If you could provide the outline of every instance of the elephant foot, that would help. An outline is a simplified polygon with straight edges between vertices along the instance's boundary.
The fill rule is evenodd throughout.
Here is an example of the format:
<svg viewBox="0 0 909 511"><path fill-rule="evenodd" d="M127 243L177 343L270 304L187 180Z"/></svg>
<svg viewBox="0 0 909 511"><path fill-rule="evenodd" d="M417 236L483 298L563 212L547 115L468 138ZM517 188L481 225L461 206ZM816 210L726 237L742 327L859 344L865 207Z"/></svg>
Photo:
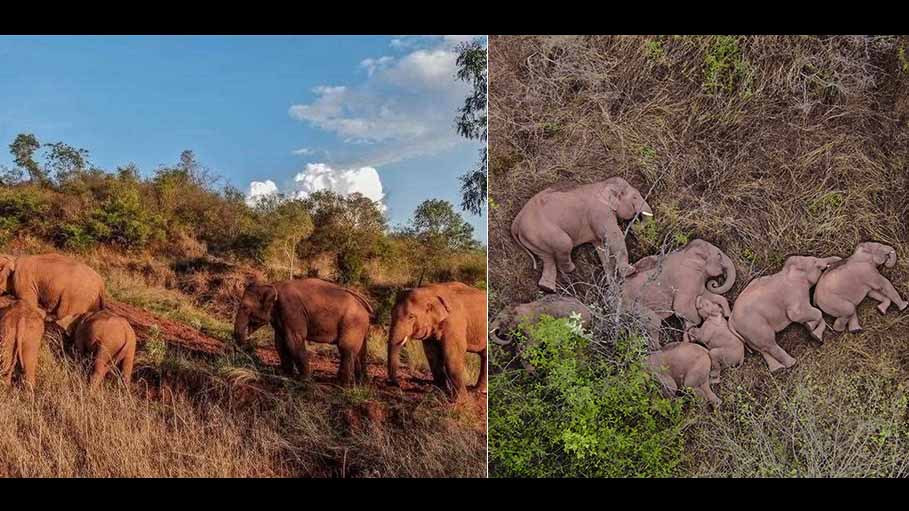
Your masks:
<svg viewBox="0 0 909 511"><path fill-rule="evenodd" d="M904 302L900 305L898 305L898 310L900 311L904 311L908 306L909 308L909 302Z"/></svg>
<svg viewBox="0 0 909 511"><path fill-rule="evenodd" d="M887 302L881 302L877 307L878 311L882 314L886 314L887 311L891 303ZM905 306L901 308L898 310L902 310L906 307Z"/></svg>
<svg viewBox="0 0 909 511"><path fill-rule="evenodd" d="M856 334L863 332L864 329L862 327L858 327L856 328L849 328L849 333Z"/></svg>
<svg viewBox="0 0 909 511"><path fill-rule="evenodd" d="M556 287L554 282L545 281L541 279L538 283L539 288L546 293L556 293Z"/></svg>

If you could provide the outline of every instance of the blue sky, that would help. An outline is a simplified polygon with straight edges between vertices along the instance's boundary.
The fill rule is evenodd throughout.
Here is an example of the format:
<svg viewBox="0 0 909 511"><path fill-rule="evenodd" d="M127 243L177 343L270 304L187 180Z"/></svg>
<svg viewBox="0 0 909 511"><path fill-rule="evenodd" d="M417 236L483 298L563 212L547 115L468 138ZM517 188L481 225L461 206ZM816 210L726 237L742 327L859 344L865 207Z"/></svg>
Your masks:
<svg viewBox="0 0 909 511"><path fill-rule="evenodd" d="M442 197L459 208L459 176L476 162L481 144L458 137L453 122L470 85L454 80L454 46L468 36L272 36L38 37L2 36L0 48L0 165L13 165L6 147L18 133L32 132L43 142L62 142L89 150L91 163L108 170L133 162L148 176L160 165L176 163L182 150L193 149L199 161L248 194L276 191L298 195L327 188L344 193L358 191L383 203L392 226L406 222L420 201ZM462 212L480 241L486 242L486 217Z"/></svg>

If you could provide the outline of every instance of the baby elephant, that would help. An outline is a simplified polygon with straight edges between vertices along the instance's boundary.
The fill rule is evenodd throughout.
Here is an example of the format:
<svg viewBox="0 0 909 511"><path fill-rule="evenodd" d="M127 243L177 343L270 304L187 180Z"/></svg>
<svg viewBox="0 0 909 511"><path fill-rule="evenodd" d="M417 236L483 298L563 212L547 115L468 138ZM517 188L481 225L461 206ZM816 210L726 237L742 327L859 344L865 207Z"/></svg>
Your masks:
<svg viewBox="0 0 909 511"><path fill-rule="evenodd" d="M800 323L806 326L813 337L821 341L825 327L822 312L811 305L810 290L819 280L823 271L842 258L836 257L820 258L804 256L792 256L787 258L781 271L775 274L758 278L751 281L736 299L729 323L730 330L740 336L749 346L762 354L771 372L794 365L796 361L776 343L775 335L793 323Z"/></svg>
<svg viewBox="0 0 909 511"><path fill-rule="evenodd" d="M44 323L45 313L22 300L15 300L9 305L0 309L0 374L4 383L10 386L17 363L23 373L25 382L29 388L34 389L40 344L43 336L45 327Z"/></svg>
<svg viewBox="0 0 909 511"><path fill-rule="evenodd" d="M711 368L711 359L707 349L697 344L681 342L674 342L666 345L659 351L651 353L646 361L650 370L662 385L665 397L671 397L677 394L679 388L686 387L692 388L696 394L706 399L715 408L720 406L721 401L711 389L709 380Z"/></svg>
<svg viewBox="0 0 909 511"><path fill-rule="evenodd" d="M111 366L119 366L125 385L130 385L136 348L136 336L134 330L126 319L106 310L83 314L76 322L74 337L74 347L77 356L88 355L93 356L93 371L90 381L91 388L97 388L101 383L108 372Z"/></svg>
<svg viewBox="0 0 909 511"><path fill-rule="evenodd" d="M882 264L891 269L896 264L896 253L894 247L874 242L866 242L858 245L853 254L843 262L827 271L820 279L815 289L814 296L815 304L826 313L836 318L832 328L838 332L842 332L848 324L849 331L854 333L862 331L855 308L867 295L879 302L878 309L883 315L893 302L901 312L909 306L909 302L903 300L887 278L883 277L878 271L878 267Z"/></svg>
<svg viewBox="0 0 909 511"><path fill-rule="evenodd" d="M729 329L727 321L720 305L697 296L696 305L699 314L703 319L701 326L689 329L687 333L692 340L700 342L708 348L711 361L710 383L719 383L721 370L732 367L738 367L743 363L745 350L743 341Z"/></svg>
<svg viewBox="0 0 909 511"><path fill-rule="evenodd" d="M495 343L503 346L512 344L511 333L520 328L522 324L534 324L544 315L556 318L568 318L575 314L580 316L581 325L586 328L591 323L592 315L588 307L575 298L567 296L548 295L536 301L523 304L509 306L503 309L490 324L490 339ZM524 368L529 371L533 371L533 367L521 357L521 348L517 347L517 354Z"/></svg>

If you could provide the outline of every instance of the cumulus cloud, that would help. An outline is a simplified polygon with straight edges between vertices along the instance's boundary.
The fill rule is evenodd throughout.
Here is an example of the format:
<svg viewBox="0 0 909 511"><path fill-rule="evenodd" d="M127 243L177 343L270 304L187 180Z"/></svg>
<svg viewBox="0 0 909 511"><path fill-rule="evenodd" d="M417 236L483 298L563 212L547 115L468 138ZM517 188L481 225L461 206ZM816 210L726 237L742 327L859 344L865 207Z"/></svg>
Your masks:
<svg viewBox="0 0 909 511"><path fill-rule="evenodd" d="M324 84L312 89L313 99L309 102L292 105L288 110L291 117L333 134L349 145L334 165L340 168L374 167L447 149L462 141L453 125L455 115L471 85L456 79L456 43L474 36L419 36L393 39L390 45L404 52L398 56L383 55L364 59L358 65L367 70L366 80L355 84Z"/></svg>
<svg viewBox="0 0 909 511"><path fill-rule="evenodd" d="M386 207L382 202L385 196L380 176L377 170L372 167L365 167L341 169L334 168L324 163L309 163L302 172L298 173L287 187L283 194L288 197L303 199L318 191L331 191L343 196L348 196L354 193L358 193L378 203L380 210L385 211ZM251 182L246 201L248 205L255 206L262 198L275 195L280 192L277 186L271 179L264 182L255 181Z"/></svg>
<svg viewBox="0 0 909 511"><path fill-rule="evenodd" d="M249 188L246 198L246 203L251 207L256 205L263 198L274 195L278 192L278 187L274 182L270 180L263 181L265 182L255 181L251 182Z"/></svg>

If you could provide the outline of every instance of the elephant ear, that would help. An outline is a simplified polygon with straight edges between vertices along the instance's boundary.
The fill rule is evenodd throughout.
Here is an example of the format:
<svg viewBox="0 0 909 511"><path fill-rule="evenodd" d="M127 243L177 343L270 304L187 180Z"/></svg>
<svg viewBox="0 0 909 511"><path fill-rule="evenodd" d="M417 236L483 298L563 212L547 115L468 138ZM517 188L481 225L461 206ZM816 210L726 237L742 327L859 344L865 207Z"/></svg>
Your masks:
<svg viewBox="0 0 909 511"><path fill-rule="evenodd" d="M7 278L15 271L15 259L11 257L7 256L0 256L0 292L5 291L6 283Z"/></svg>
<svg viewBox="0 0 909 511"><path fill-rule="evenodd" d="M619 190L614 185L608 185L603 187L600 193L600 200L604 202L612 211L617 211L621 195Z"/></svg>
<svg viewBox="0 0 909 511"><path fill-rule="evenodd" d="M277 291L274 285L266 284L259 286L259 299L261 304L265 310L270 310L276 301L278 296Z"/></svg>

